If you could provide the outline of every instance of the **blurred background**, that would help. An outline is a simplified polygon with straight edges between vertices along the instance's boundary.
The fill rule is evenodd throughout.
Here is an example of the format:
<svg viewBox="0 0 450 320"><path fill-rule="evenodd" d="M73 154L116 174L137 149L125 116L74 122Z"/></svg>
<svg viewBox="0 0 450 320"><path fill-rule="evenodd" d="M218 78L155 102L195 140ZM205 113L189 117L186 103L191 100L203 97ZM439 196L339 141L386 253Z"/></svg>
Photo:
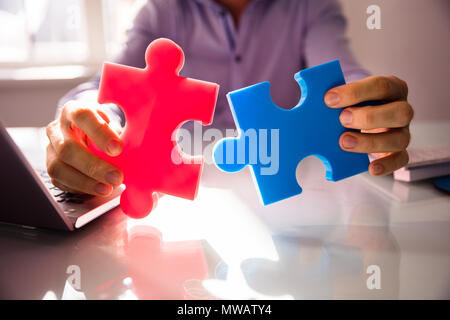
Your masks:
<svg viewBox="0 0 450 320"><path fill-rule="evenodd" d="M0 118L8 126L44 126L54 118L57 102L67 91L95 74L104 60L112 57L118 51L134 15L146 0L0 0ZM448 59L450 55L450 0L341 0L348 22L348 34L354 51L361 64L375 74L396 75L408 82L410 89L410 101L416 110L415 117L419 120L450 120L448 101L450 66ZM366 27L367 7L375 4L381 7L381 30L370 30Z"/></svg>

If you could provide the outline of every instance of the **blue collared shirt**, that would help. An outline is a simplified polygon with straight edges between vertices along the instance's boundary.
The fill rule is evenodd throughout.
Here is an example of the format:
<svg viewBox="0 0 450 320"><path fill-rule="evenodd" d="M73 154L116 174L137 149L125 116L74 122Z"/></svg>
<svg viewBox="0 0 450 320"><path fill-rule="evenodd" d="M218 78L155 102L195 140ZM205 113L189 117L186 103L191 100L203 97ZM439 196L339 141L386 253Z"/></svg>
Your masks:
<svg viewBox="0 0 450 320"><path fill-rule="evenodd" d="M239 26L236 26L230 13L223 6L212 0L149 0L138 13L127 35L127 41L121 53L115 58L115 62L136 67L145 67L144 54L146 48L151 41L160 37L170 38L182 47L185 53L185 64L180 75L213 82L220 84L220 91L216 109L214 124L220 127L234 127L230 110L225 95L230 91L264 81L271 81L271 95L274 102L281 107L290 108L297 104L301 93L298 85L294 79L294 74L301 69L336 59L340 60L347 82L360 79L370 75L356 61L349 47L349 43L345 35L346 29L346 21L337 0L252 0L241 16ZM76 88L63 98L60 104L71 99L77 99L84 91L98 88L99 76Z"/></svg>

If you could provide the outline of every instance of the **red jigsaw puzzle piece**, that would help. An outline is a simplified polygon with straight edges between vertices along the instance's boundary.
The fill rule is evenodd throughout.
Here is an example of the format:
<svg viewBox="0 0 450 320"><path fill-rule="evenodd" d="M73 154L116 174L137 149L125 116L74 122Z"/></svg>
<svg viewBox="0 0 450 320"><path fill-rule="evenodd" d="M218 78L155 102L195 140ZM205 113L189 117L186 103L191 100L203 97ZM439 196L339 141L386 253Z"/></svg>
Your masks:
<svg viewBox="0 0 450 320"><path fill-rule="evenodd" d="M217 84L178 76L184 62L184 54L181 48L171 40L162 38L154 41L147 48L145 57L147 65L144 69L135 68L111 63L104 63L99 90L98 103L115 103L123 110L126 120L126 126L121 137L123 145L122 153L115 158L105 154L91 143L90 147L93 152L122 170L126 188L121 196L120 202L122 210L129 216L135 218L145 217L151 212L157 192L193 200L196 196L203 164L203 160L196 159L183 153L172 138L175 131L185 122L190 120L199 121L205 126L212 123L219 88Z"/></svg>

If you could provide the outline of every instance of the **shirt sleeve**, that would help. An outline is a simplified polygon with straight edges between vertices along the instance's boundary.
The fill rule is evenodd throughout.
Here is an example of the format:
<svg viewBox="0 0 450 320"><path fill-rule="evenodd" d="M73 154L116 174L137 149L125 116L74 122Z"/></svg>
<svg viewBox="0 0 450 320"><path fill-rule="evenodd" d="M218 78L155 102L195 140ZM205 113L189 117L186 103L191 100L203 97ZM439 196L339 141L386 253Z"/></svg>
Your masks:
<svg viewBox="0 0 450 320"><path fill-rule="evenodd" d="M342 11L341 7L337 0L309 0L307 5L305 35L305 48L304 56L307 67L313 66L337 59L339 59L347 82L359 80L370 75L368 71L361 67L351 51L348 38L346 36L346 31L347 23Z"/></svg>
<svg viewBox="0 0 450 320"><path fill-rule="evenodd" d="M145 51L149 43L155 39L163 35L161 31L165 26L160 24L164 22L164 18L161 14L162 10L161 5L162 1L149 1L140 9L133 22L131 29L127 31L127 39L125 44L120 52L113 60L113 62L125 65L141 68L145 67ZM99 73L90 80L81 84L70 91L58 101L57 117L59 115L62 107L68 100L76 100L85 102L90 105L95 105L99 107L97 101L97 94L101 75ZM108 104L101 107L104 112L109 116L111 121L119 121L123 127L125 121L123 113L116 105Z"/></svg>

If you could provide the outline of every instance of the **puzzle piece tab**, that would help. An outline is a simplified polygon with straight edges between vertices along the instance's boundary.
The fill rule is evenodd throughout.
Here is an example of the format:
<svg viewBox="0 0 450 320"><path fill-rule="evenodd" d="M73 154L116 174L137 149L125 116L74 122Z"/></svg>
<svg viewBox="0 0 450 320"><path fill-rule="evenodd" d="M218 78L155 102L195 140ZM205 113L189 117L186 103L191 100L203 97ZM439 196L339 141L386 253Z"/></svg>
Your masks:
<svg viewBox="0 0 450 320"><path fill-rule="evenodd" d="M296 169L299 162L306 157L313 155L319 158L325 166L327 180L336 181L367 171L369 163L368 155L353 153L342 150L339 145L339 138L343 132L349 130L340 125L339 116L342 110L330 108L324 104L324 95L331 88L345 84L344 77L338 60L300 71L294 77L301 89L302 97L297 106L289 110L279 108L272 101L270 95L270 84L265 82L231 92L227 96L240 135L236 138L225 138L216 145L214 151L214 161L219 168L227 172L236 172L251 164L253 174L258 185L262 201L266 205L300 194L302 190L296 179Z"/></svg>
<svg viewBox="0 0 450 320"><path fill-rule="evenodd" d="M183 154L173 138L176 130L187 120L201 121L204 126L212 123L219 88L217 84L178 76L184 62L183 50L171 40L162 38L152 42L148 47L145 55L147 68L141 69L110 63L104 63L98 97L98 103L116 103L123 111L126 118L126 125L122 135L123 151L118 157L111 157L100 151L94 144L90 144L91 150L99 156L122 170L126 187L120 198L121 209L129 216L135 218L143 218L152 210L156 192L193 200L196 196L203 164L203 160Z"/></svg>

